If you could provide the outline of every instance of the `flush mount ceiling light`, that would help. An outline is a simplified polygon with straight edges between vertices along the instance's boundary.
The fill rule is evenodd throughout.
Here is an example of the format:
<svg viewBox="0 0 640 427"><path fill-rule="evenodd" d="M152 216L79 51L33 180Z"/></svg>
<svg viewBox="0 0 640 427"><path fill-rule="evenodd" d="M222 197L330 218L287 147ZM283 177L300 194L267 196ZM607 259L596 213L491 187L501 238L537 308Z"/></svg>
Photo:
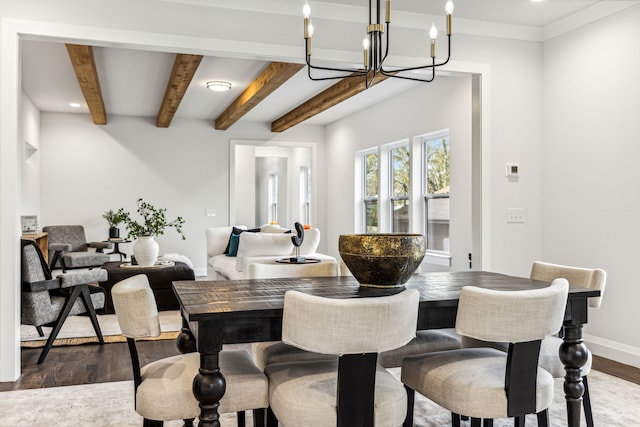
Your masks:
<svg viewBox="0 0 640 427"><path fill-rule="evenodd" d="M392 77L423 82L432 82L435 77L435 68L445 65L449 60L451 47L452 21L452 16L454 9L453 0L447 0L445 6L448 43L447 57L444 61L436 62L436 40L438 32L433 23L429 32L429 40L431 63L426 65L406 68L384 68L383 64L388 54L389 48L389 35L391 8L391 0L386 0L385 15L385 22L381 24L381 0L369 0L369 22L363 42L364 59L362 68L335 68L312 65L311 60L311 42L314 30L310 17L310 6L306 2L303 8L306 62L308 66L308 75L311 80L325 80L358 77L364 77L366 87L369 88L373 83L377 74ZM402 72L431 69L431 78L419 78L400 75ZM332 76L312 76L311 69L339 73ZM383 44L383 35L386 25L386 37ZM375 2L375 8L371 5Z"/></svg>
<svg viewBox="0 0 640 427"><path fill-rule="evenodd" d="M80 103L72 102L69 105L70 107L75 108L80 108L81 106L81 104Z"/></svg>
<svg viewBox="0 0 640 427"><path fill-rule="evenodd" d="M213 91L219 92L223 92L231 89L231 83L226 81L210 81L206 83L207 88Z"/></svg>

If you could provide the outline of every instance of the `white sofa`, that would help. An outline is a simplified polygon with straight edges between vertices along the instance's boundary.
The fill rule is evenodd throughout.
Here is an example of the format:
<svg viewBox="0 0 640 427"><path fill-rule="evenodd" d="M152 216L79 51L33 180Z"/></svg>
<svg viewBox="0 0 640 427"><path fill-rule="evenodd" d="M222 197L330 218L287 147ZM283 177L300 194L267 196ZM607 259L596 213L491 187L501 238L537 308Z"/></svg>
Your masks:
<svg viewBox="0 0 640 427"><path fill-rule="evenodd" d="M224 253L228 248L233 226L215 227L206 230L207 252L207 278L211 280L235 280L261 278L330 276L338 275L339 266L336 259L330 256L316 252L320 239L320 231L316 227L305 231L305 237L300 249L300 255L310 258L320 259L321 263L307 264L278 264L275 259L294 256L295 252L290 233L285 233L288 229L268 225L261 227L260 232L243 231L240 235L237 245L237 256L230 256ZM235 226L245 230L247 227Z"/></svg>

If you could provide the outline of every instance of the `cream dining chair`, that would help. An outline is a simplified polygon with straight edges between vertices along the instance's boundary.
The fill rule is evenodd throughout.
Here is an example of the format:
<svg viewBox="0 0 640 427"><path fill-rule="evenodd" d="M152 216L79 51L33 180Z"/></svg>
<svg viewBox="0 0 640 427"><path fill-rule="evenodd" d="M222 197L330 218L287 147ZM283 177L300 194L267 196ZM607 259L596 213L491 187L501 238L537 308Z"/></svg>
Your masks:
<svg viewBox="0 0 640 427"><path fill-rule="evenodd" d="M595 268L585 268L535 261L532 265L530 276L531 279L550 282L557 278L566 278L570 285L585 287L600 290L600 297L589 297L589 308L599 308L601 304L606 282L606 273L603 269ZM553 335L542 340L539 359L539 365L552 374L553 378L564 378L566 373L564 366L559 357L559 348L563 341L559 336ZM582 368L582 379L584 387L583 406L587 427L593 427L594 423L587 377L590 372L592 364L592 353L587 349L587 359L585 364ZM467 337L462 337L462 347L479 347L488 346L506 351L507 343L491 342L484 342Z"/></svg>
<svg viewBox="0 0 640 427"><path fill-rule="evenodd" d="M160 326L156 303L146 275L140 274L118 282L112 289L112 296L117 319L123 334L127 339L131 356L134 377L135 397L135 410L144 417L144 427L162 426L164 421L183 419L185 426L193 426L193 421L200 413L198 402L193 395L192 384L200 366L200 357L198 352L179 355L154 361L140 368L136 345L136 339L160 336ZM254 427L264 426L266 408L268 404L268 385L266 376L252 361L249 353L243 350L225 350L220 353L219 366L226 379L226 390L218 409L219 413L238 413L238 427L244 427L245 423L244 410L254 410Z"/></svg>
<svg viewBox="0 0 640 427"><path fill-rule="evenodd" d="M269 404L277 420L286 427L368 427L396 427L402 424L406 413L407 397L403 386L394 376L377 363L377 356L381 352L405 345L415 336L419 298L417 290L405 290L392 296L340 299L327 298L305 294L297 291L290 291L285 294L282 329L282 339L284 343L312 352L335 355L338 359L276 363L266 367L265 372L269 379ZM349 386L346 390L338 385Z"/></svg>
<svg viewBox="0 0 640 427"><path fill-rule="evenodd" d="M563 321L568 292L568 282L564 279L555 279L549 287L531 290L503 291L467 286L461 291L456 322L456 332L463 336L486 341L509 342L507 353L493 348L467 348L407 357L402 362L401 377L409 395L405 426L412 426L414 392L417 391L432 401L452 412L452 426L460 426L460 414L471 417L471 427L479 427L484 419L484 426L492 426L494 418L515 417L515 426L524 426L525 414L544 413L543 422L540 426L548 425L548 408L552 402L554 386L552 375L537 365L541 339L559 329Z"/></svg>

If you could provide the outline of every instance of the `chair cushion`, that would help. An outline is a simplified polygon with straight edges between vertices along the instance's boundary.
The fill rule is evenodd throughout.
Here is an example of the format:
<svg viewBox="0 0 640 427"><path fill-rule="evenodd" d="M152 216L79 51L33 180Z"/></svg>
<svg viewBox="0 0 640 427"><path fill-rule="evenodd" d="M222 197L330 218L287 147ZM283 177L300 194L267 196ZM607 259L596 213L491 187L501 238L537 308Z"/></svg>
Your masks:
<svg viewBox="0 0 640 427"><path fill-rule="evenodd" d="M507 418L507 399L504 387L505 383L506 354L499 350L488 348L466 348L462 349L408 357L402 362L401 378L403 383L448 410L457 413L479 418ZM553 398L553 377L542 368L537 368L536 412L548 408Z"/></svg>
<svg viewBox="0 0 640 427"><path fill-rule="evenodd" d="M199 415L200 409L192 391L192 383L200 365L200 353L189 353L159 360L144 366L141 370L142 383L138 388L136 396L136 411L145 418L155 420L173 420L194 418ZM220 352L219 366L226 379L226 391L218 409L219 413L228 413L268 407L268 385L266 376L253 363L248 352L241 350Z"/></svg>
<svg viewBox="0 0 640 427"><path fill-rule="evenodd" d="M435 329L433 330L423 330L417 331L416 337L407 344L399 348L380 353L378 357L378 361L384 368L400 367L403 359L407 356L461 348L461 343L459 338L453 329L447 329L439 330Z"/></svg>
<svg viewBox="0 0 640 427"><path fill-rule="evenodd" d="M337 361L310 361L306 362L281 363L268 366L265 371L269 379L269 403L279 421L286 426L303 426L307 427L328 426L335 427L337 416L336 402L337 384ZM390 373L378 365L375 383L376 387L374 400L375 422L375 427L398 427L403 423L406 413L406 393L401 383Z"/></svg>
<svg viewBox="0 0 640 427"><path fill-rule="evenodd" d="M110 257L108 254L100 253L92 251L86 252L72 252L64 253L63 257L66 268L78 268L87 267L100 266L106 262L110 262Z"/></svg>

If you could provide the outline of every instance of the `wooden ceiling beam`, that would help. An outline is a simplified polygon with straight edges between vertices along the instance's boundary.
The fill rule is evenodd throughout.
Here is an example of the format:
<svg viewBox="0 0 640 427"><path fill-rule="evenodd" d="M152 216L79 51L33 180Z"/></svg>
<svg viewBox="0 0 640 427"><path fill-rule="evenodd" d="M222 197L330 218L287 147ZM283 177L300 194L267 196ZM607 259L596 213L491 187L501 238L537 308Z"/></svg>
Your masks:
<svg viewBox="0 0 640 427"><path fill-rule="evenodd" d="M65 44L78 81L89 109L92 119L95 124L103 125L107 123L107 118L93 53L92 46L69 44Z"/></svg>
<svg viewBox="0 0 640 427"><path fill-rule="evenodd" d="M220 130L226 130L238 120L288 80L302 68L304 64L299 64L276 62L272 62L261 73L234 101L228 108L215 119L215 129Z"/></svg>
<svg viewBox="0 0 640 427"><path fill-rule="evenodd" d="M337 83L303 103L271 123L271 132L282 132L324 111L367 89L366 88L364 78L350 77L341 80ZM387 79L385 75L378 74L375 78L374 85L379 83Z"/></svg>
<svg viewBox="0 0 640 427"><path fill-rule="evenodd" d="M157 127L168 128L184 96L203 57L202 55L180 54L176 54L176 56L173 67L157 117Z"/></svg>

